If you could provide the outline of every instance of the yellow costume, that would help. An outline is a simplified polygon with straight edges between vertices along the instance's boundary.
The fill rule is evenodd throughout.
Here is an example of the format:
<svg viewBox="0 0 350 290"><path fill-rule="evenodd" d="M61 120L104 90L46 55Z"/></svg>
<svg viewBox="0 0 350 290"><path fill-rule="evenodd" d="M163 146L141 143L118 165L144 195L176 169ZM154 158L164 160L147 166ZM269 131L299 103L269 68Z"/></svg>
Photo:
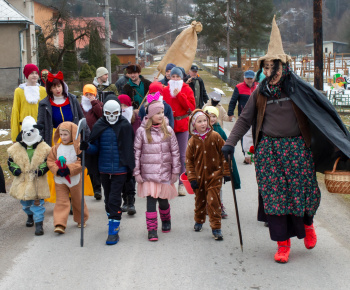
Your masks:
<svg viewBox="0 0 350 290"><path fill-rule="evenodd" d="M40 86L39 89L40 98L36 104L29 103L26 98L24 92L24 84L15 89L14 96L11 118L11 138L14 143L17 137L21 130L21 126L23 119L27 116L32 116L37 122L38 110L38 105L39 101L46 97L47 95L46 91L44 87Z"/></svg>

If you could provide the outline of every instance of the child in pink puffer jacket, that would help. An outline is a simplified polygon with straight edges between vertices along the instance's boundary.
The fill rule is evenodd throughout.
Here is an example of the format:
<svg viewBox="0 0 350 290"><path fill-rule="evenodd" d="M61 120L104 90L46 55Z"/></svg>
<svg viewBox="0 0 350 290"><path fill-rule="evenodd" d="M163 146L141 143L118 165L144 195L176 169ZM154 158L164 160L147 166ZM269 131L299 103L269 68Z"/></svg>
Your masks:
<svg viewBox="0 0 350 290"><path fill-rule="evenodd" d="M154 95L148 95L147 100L149 104L146 111L146 116L141 125L136 132L134 144L135 158L135 164L134 175L138 184L137 188L138 196L143 197L147 197L147 206L146 219L149 241L158 241L157 228L157 218L156 203L159 202L159 211L162 222L162 232L169 232L171 229L170 205L168 200L176 197L178 194L174 184L177 180L181 169L179 148L175 134L172 128L168 124L166 117L164 117L164 104L159 99L159 92Z"/></svg>

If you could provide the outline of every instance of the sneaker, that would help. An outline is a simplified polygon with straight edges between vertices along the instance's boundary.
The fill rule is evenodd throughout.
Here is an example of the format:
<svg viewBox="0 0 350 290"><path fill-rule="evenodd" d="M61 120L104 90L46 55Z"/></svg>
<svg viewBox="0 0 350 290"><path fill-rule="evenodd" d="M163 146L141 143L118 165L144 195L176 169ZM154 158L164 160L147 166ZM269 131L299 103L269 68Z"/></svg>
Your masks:
<svg viewBox="0 0 350 290"><path fill-rule="evenodd" d="M228 215L227 214L225 211L225 208L223 204L221 204L221 217L222 219L226 219Z"/></svg>
<svg viewBox="0 0 350 290"><path fill-rule="evenodd" d="M304 226L306 235L304 239L304 244L307 249L311 249L314 248L317 242L317 238L315 230L313 224L309 226L305 225Z"/></svg>
<svg viewBox="0 0 350 290"><path fill-rule="evenodd" d="M278 249L274 257L275 261L279 263L287 263L289 259L289 258L291 243L289 238L288 240L280 242L277 242L278 248Z"/></svg>
<svg viewBox="0 0 350 290"><path fill-rule="evenodd" d="M221 230L222 229L214 229L216 230L212 230L212 234L215 240L223 240L223 236Z"/></svg>
<svg viewBox="0 0 350 290"><path fill-rule="evenodd" d="M158 239L157 230L151 230L149 231L148 232L148 240L151 241L158 241Z"/></svg>
<svg viewBox="0 0 350 290"><path fill-rule="evenodd" d="M136 210L134 205L129 205L127 210L127 214L129 215L133 215L136 214Z"/></svg>
<svg viewBox="0 0 350 290"><path fill-rule="evenodd" d="M125 203L124 203L121 208L122 212L127 212L128 210L128 205Z"/></svg>
<svg viewBox="0 0 350 290"><path fill-rule="evenodd" d="M204 224L196 223L195 222L194 229L197 233L198 232L202 231L202 225Z"/></svg>
<svg viewBox="0 0 350 290"><path fill-rule="evenodd" d="M64 234L65 232L65 227L64 227L60 225L59 225L55 227L54 231L55 233Z"/></svg>
<svg viewBox="0 0 350 290"><path fill-rule="evenodd" d="M178 195L181 196L186 196L186 190L183 184L179 184L178 189Z"/></svg>
<svg viewBox="0 0 350 290"><path fill-rule="evenodd" d="M34 222L33 215L28 215L28 217L26 223L26 227L33 227L34 226Z"/></svg>
<svg viewBox="0 0 350 290"><path fill-rule="evenodd" d="M77 226L79 228L81 228L81 223L78 223ZM86 223L84 223L84 229L86 227Z"/></svg>

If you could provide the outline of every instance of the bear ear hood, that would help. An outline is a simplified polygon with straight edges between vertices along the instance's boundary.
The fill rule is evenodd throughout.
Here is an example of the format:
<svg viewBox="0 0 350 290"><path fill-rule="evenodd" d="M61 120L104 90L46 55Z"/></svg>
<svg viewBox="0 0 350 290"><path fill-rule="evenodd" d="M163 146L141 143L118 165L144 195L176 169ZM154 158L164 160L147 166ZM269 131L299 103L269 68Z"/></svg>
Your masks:
<svg viewBox="0 0 350 290"><path fill-rule="evenodd" d="M39 131L36 127L37 124L34 118L30 116L28 116L23 119L22 124L22 130L20 133L17 137L16 141L25 143L28 146L32 146L37 143L39 143L42 139L42 138Z"/></svg>
<svg viewBox="0 0 350 290"><path fill-rule="evenodd" d="M75 139L77 133L78 127L77 125L71 122L66 122L68 121L61 123L57 128L54 135L54 144L55 144L59 143L60 135L60 129L63 129L69 131L71 134L72 141L75 146L75 147L79 148L80 138L80 134L78 138L79 139Z"/></svg>
<svg viewBox="0 0 350 290"><path fill-rule="evenodd" d="M194 123L196 118L200 115L202 115L202 114L206 116L208 121L208 127L209 131L213 130L213 128L210 124L210 116L201 109L196 109L191 113L188 126L189 126L189 132L191 136L198 135L198 133L195 133ZM199 113L201 114L198 114Z"/></svg>

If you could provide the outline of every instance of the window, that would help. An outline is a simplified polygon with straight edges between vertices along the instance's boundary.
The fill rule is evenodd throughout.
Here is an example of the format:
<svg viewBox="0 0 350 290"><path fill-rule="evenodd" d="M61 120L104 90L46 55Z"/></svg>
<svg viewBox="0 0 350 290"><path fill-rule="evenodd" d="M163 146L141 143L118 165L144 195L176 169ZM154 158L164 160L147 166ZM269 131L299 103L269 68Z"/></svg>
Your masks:
<svg viewBox="0 0 350 290"><path fill-rule="evenodd" d="M326 54L328 52L328 48L326 46L325 51Z"/></svg>

